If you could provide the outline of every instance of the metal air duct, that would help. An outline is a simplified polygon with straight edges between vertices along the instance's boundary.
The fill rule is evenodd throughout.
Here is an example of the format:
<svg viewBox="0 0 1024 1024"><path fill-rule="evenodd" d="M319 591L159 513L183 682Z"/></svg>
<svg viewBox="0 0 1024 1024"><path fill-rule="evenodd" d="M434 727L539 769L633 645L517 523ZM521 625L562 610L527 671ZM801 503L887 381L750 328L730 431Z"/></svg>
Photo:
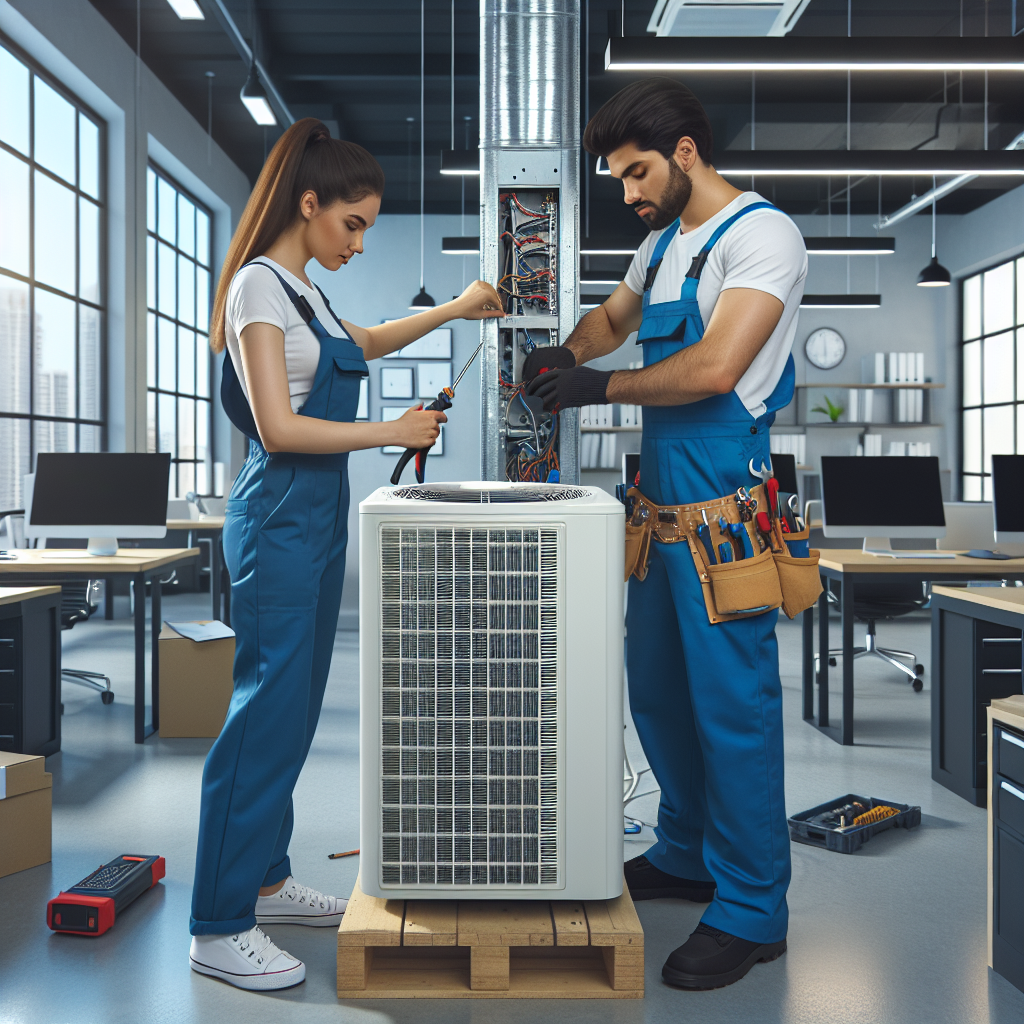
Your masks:
<svg viewBox="0 0 1024 1024"><path fill-rule="evenodd" d="M529 347L561 344L575 326L579 313L578 279L579 239L579 0L481 0L481 105L480 109L481 213L481 270L484 280L501 282L507 318L482 322L483 340L481 473L484 480L531 479L544 482L557 463L562 483L578 482L578 413L573 409L554 418L526 405L514 392Z"/></svg>

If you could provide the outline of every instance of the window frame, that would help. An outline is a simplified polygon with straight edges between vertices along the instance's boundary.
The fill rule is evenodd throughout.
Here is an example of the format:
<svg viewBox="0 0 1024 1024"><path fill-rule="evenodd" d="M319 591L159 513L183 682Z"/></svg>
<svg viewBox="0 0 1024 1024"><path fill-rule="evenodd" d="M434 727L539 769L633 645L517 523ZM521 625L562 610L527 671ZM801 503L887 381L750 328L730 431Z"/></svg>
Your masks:
<svg viewBox="0 0 1024 1024"><path fill-rule="evenodd" d="M28 422L29 471L33 470L37 453L36 423L69 423L74 425L74 451L81 451L81 427L99 428L99 451L106 451L108 443L108 257L108 197L107 122L88 105L8 36L0 31L0 46L27 68L30 74L28 118L28 155L0 140L0 150L25 164L28 169L28 275L4 267L0 268L0 277L25 285L28 290L27 320L29 333L28 412L0 410L0 418ZM36 290L68 299L75 304L74 350L75 358L74 416L60 416L36 412ZM38 173L72 192L75 200L74 249L75 280L73 294L37 279L35 243L35 185ZM70 183L37 161L35 132L36 78L41 80L75 109L75 181ZM81 306L99 313L98 418L81 417ZM81 227L80 204L83 199L97 207L99 227L97 245L97 301L81 298ZM97 196L92 196L81 188L81 116L90 121L97 128Z"/></svg>
<svg viewBox="0 0 1024 1024"><path fill-rule="evenodd" d="M1024 297L1019 294L1018 263L1024 259L1024 249L1012 255L986 265L959 279L958 311L959 341L957 346L959 355L958 454L960 500L981 503L993 500L985 497L985 481L991 481L991 469L985 465L985 439L984 414L986 409L1008 407L1014 410L1014 452L1024 453L1024 440L1018 427L1019 411L1024 405L1024 396L1017 393L1019 353L1018 334L1024 334L1024 324L1021 320ZM1005 333L1011 333L1012 360L1009 370L1014 390L1014 397L1007 401L986 403L984 390L985 372L985 341ZM997 331L987 332L984 319L985 297L985 275L1004 266L1010 266L1012 309L1010 326ZM978 472L965 470L966 447L964 433L964 416L970 410L980 411L981 449L981 468ZM964 348L968 343L980 343L979 385L981 401L977 405L965 406ZM979 297L980 334L966 338L964 323L966 285L974 279L979 279ZM979 498L967 498L965 484L967 477L978 480L981 485Z"/></svg>
<svg viewBox="0 0 1024 1024"><path fill-rule="evenodd" d="M209 345L209 324L188 324L180 319L178 276L175 272L175 318L160 311L159 269L147 267L146 302L147 360L149 320L151 314L155 319L153 385L149 385L149 368L146 383L146 446L149 451L160 451L160 395L173 396L176 405L182 398L207 405L207 454L205 460L197 458L182 458L180 454L180 425L175 417L175 450L171 457L172 472L171 493L177 494L180 481L177 466L190 463L195 467L204 462L208 467L207 486L202 492L198 491L198 473L193 469L193 486L198 495L205 497L213 496L216 489L213 453L214 405L214 367ZM156 162L149 158L146 170L147 210L145 217L146 259L149 260L149 238L154 239L154 254L160 245L168 246L175 255L175 267L179 258L183 257L208 272L207 310L212 310L214 289L213 254L214 212ZM195 255L191 256L179 248L179 203L175 200L175 243L171 244L159 234L159 204L156 229L150 230L148 220L148 184L150 171L157 177L157 190L161 179L208 218L209 228L207 239L209 250L205 264ZM205 397L200 396L197 388L191 393L180 392L179 366L180 346L177 334L183 329L205 338L207 384ZM175 391L160 387L159 373L160 355L160 335L159 324L161 318L174 325L175 351ZM153 424L154 440L151 448L149 438L149 397L155 395ZM150 275L155 282L154 305L150 306L149 283Z"/></svg>

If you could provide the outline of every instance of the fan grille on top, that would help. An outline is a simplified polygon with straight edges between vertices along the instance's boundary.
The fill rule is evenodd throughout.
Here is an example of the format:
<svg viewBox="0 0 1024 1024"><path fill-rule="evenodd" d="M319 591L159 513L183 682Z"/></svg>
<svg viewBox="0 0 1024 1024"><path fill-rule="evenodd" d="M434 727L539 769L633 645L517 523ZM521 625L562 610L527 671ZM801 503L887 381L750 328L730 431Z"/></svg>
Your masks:
<svg viewBox="0 0 1024 1024"><path fill-rule="evenodd" d="M528 487L507 488L495 487L469 487L439 484L432 486L422 485L399 488L394 493L395 498L477 504L500 503L521 503L563 501L588 497L588 491L582 488L564 485L535 485Z"/></svg>

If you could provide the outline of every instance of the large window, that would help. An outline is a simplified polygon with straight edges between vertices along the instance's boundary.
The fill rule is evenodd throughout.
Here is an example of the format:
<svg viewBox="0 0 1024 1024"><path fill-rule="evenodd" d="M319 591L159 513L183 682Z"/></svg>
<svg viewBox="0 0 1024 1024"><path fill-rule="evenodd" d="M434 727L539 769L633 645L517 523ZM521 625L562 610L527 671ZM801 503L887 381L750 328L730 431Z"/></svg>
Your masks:
<svg viewBox="0 0 1024 1024"><path fill-rule="evenodd" d="M101 122L57 86L0 43L0 510L22 506L22 476L30 471L36 452L101 451L103 443L103 297L101 253L104 224Z"/></svg>
<svg viewBox="0 0 1024 1024"><path fill-rule="evenodd" d="M189 491L210 495L212 488L210 454L211 400L211 362L208 337L210 294L210 214L158 169L151 166L147 174L148 440L149 451L169 452L172 457L171 496L184 497Z"/></svg>
<svg viewBox="0 0 1024 1024"><path fill-rule="evenodd" d="M962 498L966 501L992 500L991 455L1024 453L1024 258L1007 262L964 280L962 286L963 331L962 358Z"/></svg>

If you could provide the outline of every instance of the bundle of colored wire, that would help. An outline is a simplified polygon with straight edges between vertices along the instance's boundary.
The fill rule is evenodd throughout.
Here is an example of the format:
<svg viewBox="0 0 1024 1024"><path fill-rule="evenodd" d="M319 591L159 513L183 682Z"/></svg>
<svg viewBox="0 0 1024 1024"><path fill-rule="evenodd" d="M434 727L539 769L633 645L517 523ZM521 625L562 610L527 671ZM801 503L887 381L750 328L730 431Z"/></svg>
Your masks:
<svg viewBox="0 0 1024 1024"><path fill-rule="evenodd" d="M866 812L854 818L853 825L857 826L870 824L878 822L899 814L899 810L890 806L884 805L879 805Z"/></svg>

